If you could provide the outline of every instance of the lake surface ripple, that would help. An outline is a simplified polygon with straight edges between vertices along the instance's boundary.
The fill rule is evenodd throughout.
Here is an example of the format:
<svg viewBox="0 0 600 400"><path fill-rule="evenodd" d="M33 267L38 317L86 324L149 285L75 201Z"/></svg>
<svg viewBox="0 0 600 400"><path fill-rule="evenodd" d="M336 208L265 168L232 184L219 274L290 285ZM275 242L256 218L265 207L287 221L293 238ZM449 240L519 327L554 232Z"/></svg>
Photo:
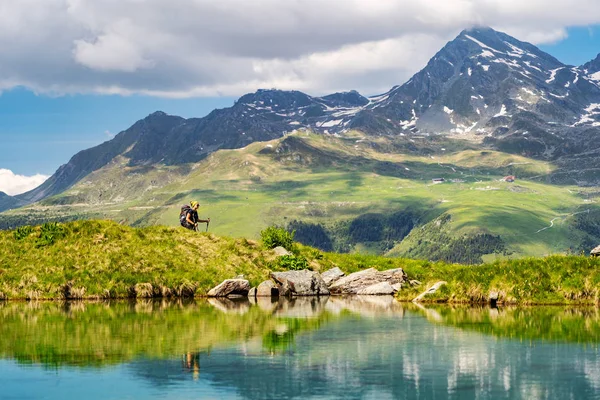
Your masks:
<svg viewBox="0 0 600 400"><path fill-rule="evenodd" d="M186 399L195 398L240 399L330 398L365 399L600 399L600 310L595 308L538 307L497 309L401 304L390 297L357 297L347 298L304 298L274 301L262 299L257 302L223 300L171 301L36 303L0 303L0 399Z"/></svg>

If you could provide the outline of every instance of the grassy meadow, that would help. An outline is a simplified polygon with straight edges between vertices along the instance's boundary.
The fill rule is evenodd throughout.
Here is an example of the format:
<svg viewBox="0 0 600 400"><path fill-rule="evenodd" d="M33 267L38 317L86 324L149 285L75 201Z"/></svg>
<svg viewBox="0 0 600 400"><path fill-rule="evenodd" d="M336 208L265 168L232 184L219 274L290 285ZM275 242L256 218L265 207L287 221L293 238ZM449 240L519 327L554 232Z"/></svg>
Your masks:
<svg viewBox="0 0 600 400"><path fill-rule="evenodd" d="M402 142L392 142L384 138L365 138L357 132L350 132L344 137L325 136L304 132L298 132L270 142L254 143L243 149L217 151L198 164L179 166L128 166L126 158L118 158L106 167L93 173L64 193L32 206L3 213L0 217L6 228L11 221L33 224L48 220L87 218L109 219L134 226L177 226L180 207L194 198L201 202L200 216L212 218L209 231L221 236L257 239L261 230L273 224L283 226L294 220L331 227L340 222L351 221L359 216L374 214L386 215L410 209L415 215L417 227L422 227L445 213L453 217L447 227L449 236L458 237L482 233L501 236L509 252L484 255L483 260L489 262L499 258L516 258L582 251L582 243L592 243L600 237L574 228L574 220L581 212L600 218L600 208L596 204L599 194L590 189L548 183L556 169L551 163L499 152L474 149L471 144L437 138L406 139ZM384 251L393 256L405 256L423 240L423 233L416 229L407 238ZM351 251L381 253L381 249L371 243L351 243ZM517 175L517 181L511 184L500 180L505 175ZM445 183L433 185L433 178L445 178Z"/></svg>

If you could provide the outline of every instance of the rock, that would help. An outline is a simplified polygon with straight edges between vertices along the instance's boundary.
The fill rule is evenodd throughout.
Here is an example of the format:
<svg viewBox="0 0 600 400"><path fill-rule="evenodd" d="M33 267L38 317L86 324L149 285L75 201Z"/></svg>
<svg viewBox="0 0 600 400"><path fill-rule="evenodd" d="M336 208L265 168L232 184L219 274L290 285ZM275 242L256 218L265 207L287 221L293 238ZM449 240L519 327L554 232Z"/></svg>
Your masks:
<svg viewBox="0 0 600 400"><path fill-rule="evenodd" d="M360 271L341 278L332 284L329 289L331 293L340 295L347 294L358 294L358 292L371 286L379 283L386 282L390 285L395 285L405 282L406 275L401 268L379 272L373 268L371 268L366 270Z"/></svg>
<svg viewBox="0 0 600 400"><path fill-rule="evenodd" d="M592 257L600 257L600 246L597 247L590 251L590 253Z"/></svg>
<svg viewBox="0 0 600 400"><path fill-rule="evenodd" d="M490 302L496 302L499 298L499 293L497 292L490 292L489 297Z"/></svg>
<svg viewBox="0 0 600 400"><path fill-rule="evenodd" d="M418 302L428 295L432 294L438 291L440 287L448 283L444 281L441 281L436 283L424 292L422 293L414 299L413 298L413 302Z"/></svg>
<svg viewBox="0 0 600 400"><path fill-rule="evenodd" d="M329 286L334 282L345 276L345 274L339 267L335 267L321 274L322 279L323 279L327 286Z"/></svg>
<svg viewBox="0 0 600 400"><path fill-rule="evenodd" d="M255 299L257 294L257 289L258 288L254 287L250 289L248 293L248 298L251 299Z"/></svg>
<svg viewBox="0 0 600 400"><path fill-rule="evenodd" d="M278 256L287 256L291 255L293 254L284 248L285 247L278 246L273 249L273 252Z"/></svg>
<svg viewBox="0 0 600 400"><path fill-rule="evenodd" d="M269 280L268 281L262 282L258 287L256 291L256 296L259 297L278 297L279 295L279 289L273 281Z"/></svg>
<svg viewBox="0 0 600 400"><path fill-rule="evenodd" d="M402 288L402 283L400 283L392 285L393 290L394 288L395 293L400 291Z"/></svg>
<svg viewBox="0 0 600 400"><path fill-rule="evenodd" d="M208 297L226 297L230 295L238 295L247 296L250 289L250 285L247 280L237 279L228 279L223 282L219 285L212 289L207 293Z"/></svg>
<svg viewBox="0 0 600 400"><path fill-rule="evenodd" d="M326 284L317 272L306 270L300 271L292 271L271 273L271 277L278 285L280 296L310 296L329 295L329 291Z"/></svg>
<svg viewBox="0 0 600 400"><path fill-rule="evenodd" d="M358 291L357 295L392 295L397 291L387 282L381 282L376 284L372 285Z"/></svg>

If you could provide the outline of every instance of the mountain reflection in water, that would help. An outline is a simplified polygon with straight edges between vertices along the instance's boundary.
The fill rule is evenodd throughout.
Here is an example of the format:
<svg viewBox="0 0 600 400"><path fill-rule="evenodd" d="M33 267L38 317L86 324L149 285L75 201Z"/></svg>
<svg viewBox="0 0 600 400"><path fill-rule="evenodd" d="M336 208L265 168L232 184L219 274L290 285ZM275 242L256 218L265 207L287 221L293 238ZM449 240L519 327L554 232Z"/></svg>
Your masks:
<svg viewBox="0 0 600 400"><path fill-rule="evenodd" d="M263 298L257 301L212 299L189 302L149 301L105 303L0 303L0 385L3 398L62 398L73 391L88 398L247 398L467 398L600 398L599 310L594 308L579 309L552 307L494 309L400 304L391 297L331 297L272 300Z"/></svg>

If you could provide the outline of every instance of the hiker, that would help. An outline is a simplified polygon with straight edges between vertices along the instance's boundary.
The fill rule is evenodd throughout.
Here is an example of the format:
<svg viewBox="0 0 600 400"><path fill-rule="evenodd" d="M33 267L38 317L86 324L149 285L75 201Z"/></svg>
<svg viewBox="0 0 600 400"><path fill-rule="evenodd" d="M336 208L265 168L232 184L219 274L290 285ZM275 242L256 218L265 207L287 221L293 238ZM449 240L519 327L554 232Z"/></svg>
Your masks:
<svg viewBox="0 0 600 400"><path fill-rule="evenodd" d="M188 229L192 230L196 230L198 223L210 223L210 217L206 220L201 220L199 219L197 211L199 207L199 203L197 201L193 201L190 203L191 207L186 205L187 206L182 207L180 215L180 222L182 226Z"/></svg>

